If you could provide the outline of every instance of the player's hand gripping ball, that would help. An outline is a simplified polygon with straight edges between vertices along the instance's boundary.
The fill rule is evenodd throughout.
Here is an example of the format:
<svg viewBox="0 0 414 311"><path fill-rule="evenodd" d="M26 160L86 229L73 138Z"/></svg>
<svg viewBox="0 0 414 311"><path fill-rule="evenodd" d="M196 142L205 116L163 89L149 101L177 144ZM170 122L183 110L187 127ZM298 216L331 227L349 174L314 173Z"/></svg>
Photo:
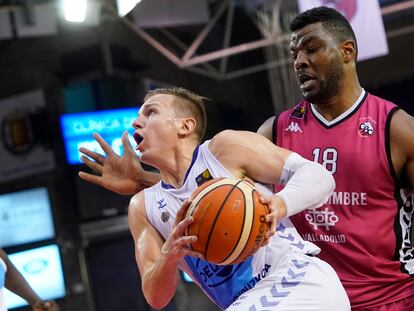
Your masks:
<svg viewBox="0 0 414 311"><path fill-rule="evenodd" d="M263 243L268 225L265 220L265 217L269 212L267 205L262 204L259 199L259 193L255 190L254 186L247 182L239 179L229 178L218 178L209 181L203 184L192 193L192 202L186 213L185 217L194 216L194 222L186 229L186 235L196 235L199 239L190 245L193 249L203 254L206 261L219 265L236 264L241 262L250 256L254 254Z"/></svg>

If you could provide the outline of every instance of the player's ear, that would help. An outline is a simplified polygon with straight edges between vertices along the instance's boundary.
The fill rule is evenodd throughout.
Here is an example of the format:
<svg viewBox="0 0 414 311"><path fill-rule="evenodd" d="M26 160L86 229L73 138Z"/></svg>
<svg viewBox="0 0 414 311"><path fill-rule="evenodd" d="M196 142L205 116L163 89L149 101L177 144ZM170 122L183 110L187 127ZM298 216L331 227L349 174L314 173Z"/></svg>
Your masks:
<svg viewBox="0 0 414 311"><path fill-rule="evenodd" d="M355 61L356 57L356 46L354 41L352 40L346 40L348 41L344 41L341 45L342 55L345 63L349 63L351 61Z"/></svg>
<svg viewBox="0 0 414 311"><path fill-rule="evenodd" d="M193 118L182 118L180 122L179 123L178 133L181 135L185 136L191 134L194 130L196 126L196 120Z"/></svg>

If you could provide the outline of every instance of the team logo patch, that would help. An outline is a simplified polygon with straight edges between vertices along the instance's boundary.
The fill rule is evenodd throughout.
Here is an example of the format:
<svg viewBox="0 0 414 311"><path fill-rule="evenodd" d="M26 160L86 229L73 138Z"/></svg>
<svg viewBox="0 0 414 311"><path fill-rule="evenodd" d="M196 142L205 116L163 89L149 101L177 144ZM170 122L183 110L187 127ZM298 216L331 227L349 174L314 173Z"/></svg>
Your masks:
<svg viewBox="0 0 414 311"><path fill-rule="evenodd" d="M297 106L292 112L290 116L296 118L302 119L304 118L305 110L305 106Z"/></svg>
<svg viewBox="0 0 414 311"><path fill-rule="evenodd" d="M213 179L212 175L211 174L207 168L206 170L201 173L201 174L196 177L196 180L195 180L198 186L202 185L204 183L209 180Z"/></svg>
<svg viewBox="0 0 414 311"><path fill-rule="evenodd" d="M359 124L358 131L361 137L368 137L374 134L375 131L374 128L376 124L376 122L369 117L365 118L361 118L360 121L361 123Z"/></svg>
<svg viewBox="0 0 414 311"><path fill-rule="evenodd" d="M374 130L374 129L370 122L365 122L361 124L360 123L359 129L359 133L363 136L369 136L373 134Z"/></svg>
<svg viewBox="0 0 414 311"><path fill-rule="evenodd" d="M161 221L165 223L168 222L168 221L170 217L170 213L167 211L165 211L161 213Z"/></svg>

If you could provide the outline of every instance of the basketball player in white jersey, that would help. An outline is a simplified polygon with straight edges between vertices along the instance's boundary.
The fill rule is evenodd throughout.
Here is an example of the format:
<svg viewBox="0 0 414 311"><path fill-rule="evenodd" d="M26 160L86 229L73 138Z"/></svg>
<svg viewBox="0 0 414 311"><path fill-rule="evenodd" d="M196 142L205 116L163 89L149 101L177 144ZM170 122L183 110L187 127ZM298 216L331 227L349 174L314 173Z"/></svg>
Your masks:
<svg viewBox="0 0 414 311"><path fill-rule="evenodd" d="M0 248L0 311L7 311L7 306L4 295L4 289L6 288L27 301L32 307L34 311L58 311L59 309L58 305L54 301L48 300L42 300L33 290L24 278L9 259L6 253Z"/></svg>
<svg viewBox="0 0 414 311"><path fill-rule="evenodd" d="M187 90L179 88L153 90L148 93L133 125L135 129L134 135L142 162L155 167L160 171L161 181L137 194L132 198L129 209L129 226L136 245L136 260L141 275L142 289L148 303L157 310L166 306L175 294L179 276L178 269L184 270L221 309L230 311L289 310L293 311L306 310L350 310L349 300L334 270L327 264L314 256L321 251L313 244L302 240L287 217L306 209L319 207L328 199L334 188L333 176L321 165L304 159L295 153L278 147L265 138L255 133L238 131L223 131L210 140L200 145L206 126L206 121L203 98ZM266 219L269 224L265 245L239 265L217 266L204 261L202 255L192 250L190 245L197 240L197 236L184 236L185 228L194 221L191 216L182 220L184 211L189 205L188 199L193 191L206 180L218 177L250 178L265 184L283 183L285 188L276 194L266 193L263 199L270 209ZM113 152L106 143L101 143L108 154Z"/></svg>

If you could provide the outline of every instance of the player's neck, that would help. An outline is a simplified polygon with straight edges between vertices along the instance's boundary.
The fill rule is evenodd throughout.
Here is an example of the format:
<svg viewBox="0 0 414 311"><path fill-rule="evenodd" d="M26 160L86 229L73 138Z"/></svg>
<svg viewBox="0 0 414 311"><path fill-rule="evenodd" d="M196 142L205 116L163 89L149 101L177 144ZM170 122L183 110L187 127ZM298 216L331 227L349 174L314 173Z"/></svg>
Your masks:
<svg viewBox="0 0 414 311"><path fill-rule="evenodd" d="M163 182L172 186L177 189L181 187L184 183L187 172L189 170L192 163L195 150L196 150L197 144L189 143L185 143L187 144L178 145L176 149L172 152L171 152L169 157L165 157L165 161L160 169L161 178Z"/></svg>
<svg viewBox="0 0 414 311"><path fill-rule="evenodd" d="M341 88L339 93L322 102L313 103L314 106L323 117L328 121L333 120L342 114L355 104L355 103L360 96L362 91L362 89L359 83L353 83Z"/></svg>

